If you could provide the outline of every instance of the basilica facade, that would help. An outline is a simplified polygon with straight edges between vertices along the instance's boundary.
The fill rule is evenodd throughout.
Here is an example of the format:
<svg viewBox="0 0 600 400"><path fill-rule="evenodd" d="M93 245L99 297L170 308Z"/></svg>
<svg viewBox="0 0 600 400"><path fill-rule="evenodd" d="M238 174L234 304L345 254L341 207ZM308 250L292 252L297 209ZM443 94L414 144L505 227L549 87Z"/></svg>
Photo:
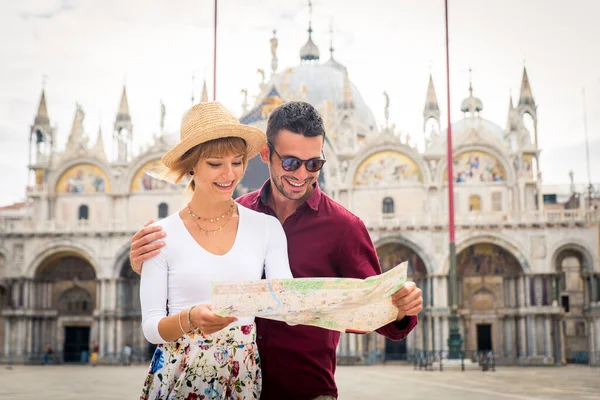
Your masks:
<svg viewBox="0 0 600 400"><path fill-rule="evenodd" d="M324 191L361 218L367 225L384 271L407 259L410 278L423 290L425 303L416 329L403 343L392 342L376 334L343 334L338 351L340 359L357 363L404 359L422 351L447 352L449 325L448 177L454 181L458 287L457 308L464 351L493 351L498 362L517 364L563 364L569 362L600 364L600 214L574 192L568 202L556 203L546 197L539 167L537 107L525 68L516 105L510 97L504 126L485 119L483 102L474 95L471 84L460 107L463 116L452 125L453 151L453 176L446 173L446 132L442 127L433 77L423 84L425 95L423 118L424 149L419 150L407 136L397 133L394 126L380 126L350 78L349 69L334 58L332 47L328 61L324 62L309 30L309 39L300 51L300 64L279 71L277 57L278 38L271 38L272 66L268 80L265 73L254 105L245 102L240 121L264 129L271 109L288 100L307 100L323 114L327 133L324 152L328 161L319 180ZM84 130L85 111L77 104L69 139L63 152L58 150L44 91L29 131L30 176L25 203L0 209L0 357L5 362L39 362L45 346L51 346L58 362L78 362L82 353L97 345L103 362L118 362L121 349L128 343L139 361L146 361L154 349L142 336L138 276L132 272L127 258L132 236L148 219L159 219L179 210L184 203L183 186L164 183L149 174L178 136L161 132L144 151L135 155L132 148L133 122L124 87L115 120L109 160L100 131L92 144ZM256 189L269 177L266 166L255 157L235 195ZM204 89L202 101L209 99Z"/></svg>

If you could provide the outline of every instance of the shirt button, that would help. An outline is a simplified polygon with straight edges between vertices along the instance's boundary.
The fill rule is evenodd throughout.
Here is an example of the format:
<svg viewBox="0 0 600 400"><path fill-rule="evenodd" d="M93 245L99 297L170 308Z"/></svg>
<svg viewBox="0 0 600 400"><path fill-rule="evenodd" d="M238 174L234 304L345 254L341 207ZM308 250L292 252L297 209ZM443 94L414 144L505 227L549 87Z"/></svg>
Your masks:
<svg viewBox="0 0 600 400"><path fill-rule="evenodd" d="M262 336L261 335L257 335L257 337L260 341L262 338Z"/></svg>

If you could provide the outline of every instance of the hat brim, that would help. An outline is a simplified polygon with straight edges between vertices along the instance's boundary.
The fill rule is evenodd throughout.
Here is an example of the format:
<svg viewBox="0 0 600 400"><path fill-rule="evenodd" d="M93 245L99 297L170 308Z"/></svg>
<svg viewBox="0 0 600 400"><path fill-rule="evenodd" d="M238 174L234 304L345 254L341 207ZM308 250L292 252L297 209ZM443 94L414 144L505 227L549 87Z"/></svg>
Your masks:
<svg viewBox="0 0 600 400"><path fill-rule="evenodd" d="M239 137L245 141L247 150L246 154L247 160L255 157L267 143L266 135L263 131L255 127L241 124L230 123L212 127L206 131L193 134L176 145L163 156L161 160L166 167L171 168L177 160L179 160L187 151L200 144L213 140L228 137Z"/></svg>

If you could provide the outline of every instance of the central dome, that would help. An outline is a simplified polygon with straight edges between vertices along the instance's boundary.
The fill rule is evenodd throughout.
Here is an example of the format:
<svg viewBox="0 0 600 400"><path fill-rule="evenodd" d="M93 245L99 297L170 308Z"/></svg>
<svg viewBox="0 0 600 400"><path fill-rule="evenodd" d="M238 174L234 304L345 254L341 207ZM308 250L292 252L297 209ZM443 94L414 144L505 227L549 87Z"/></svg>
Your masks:
<svg viewBox="0 0 600 400"><path fill-rule="evenodd" d="M274 85L285 101L294 100L300 100L307 101L321 111L329 101L335 108L344 101L344 80L345 68L340 68L338 63L328 63L324 64L302 64L273 75L271 79L257 99L264 99ZM357 118L363 131L358 133L368 134L377 130L377 125L374 115L365 102L356 86L351 81L350 84Z"/></svg>

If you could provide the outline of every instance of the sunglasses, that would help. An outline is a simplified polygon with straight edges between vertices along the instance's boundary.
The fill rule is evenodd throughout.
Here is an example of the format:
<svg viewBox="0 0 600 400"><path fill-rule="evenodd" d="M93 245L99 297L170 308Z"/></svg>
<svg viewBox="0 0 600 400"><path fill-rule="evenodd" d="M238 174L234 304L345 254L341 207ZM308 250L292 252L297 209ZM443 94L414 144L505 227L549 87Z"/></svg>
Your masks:
<svg viewBox="0 0 600 400"><path fill-rule="evenodd" d="M269 148L270 147L280 159L282 164L282 169L285 171L290 172L298 170L302 164L304 164L308 172L317 172L321 170L326 161L323 151L321 149L322 157L316 158L312 158L308 160L302 160L296 157L290 156L286 156L282 157L275 149L273 145L268 141Z"/></svg>

